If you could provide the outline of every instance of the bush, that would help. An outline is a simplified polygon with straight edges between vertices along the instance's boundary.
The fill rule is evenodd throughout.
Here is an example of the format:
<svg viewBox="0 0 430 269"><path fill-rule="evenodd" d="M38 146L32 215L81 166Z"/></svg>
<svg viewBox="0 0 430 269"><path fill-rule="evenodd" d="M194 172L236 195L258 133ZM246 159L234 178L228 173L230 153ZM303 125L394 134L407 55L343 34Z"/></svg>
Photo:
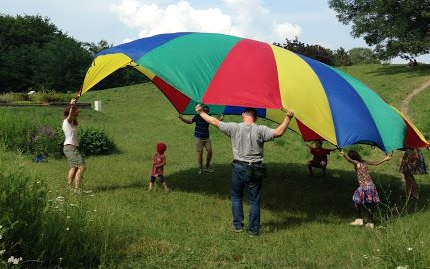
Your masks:
<svg viewBox="0 0 430 269"><path fill-rule="evenodd" d="M56 129L46 126L45 126L36 130L31 137L29 148L31 153L38 155L48 156L58 158L62 156L61 148L63 143L62 130L58 128Z"/></svg>
<svg viewBox="0 0 430 269"><path fill-rule="evenodd" d="M103 132L99 130L85 128L80 130L79 134L80 146L80 152L84 155L104 155L113 153L117 150L115 145L113 141Z"/></svg>

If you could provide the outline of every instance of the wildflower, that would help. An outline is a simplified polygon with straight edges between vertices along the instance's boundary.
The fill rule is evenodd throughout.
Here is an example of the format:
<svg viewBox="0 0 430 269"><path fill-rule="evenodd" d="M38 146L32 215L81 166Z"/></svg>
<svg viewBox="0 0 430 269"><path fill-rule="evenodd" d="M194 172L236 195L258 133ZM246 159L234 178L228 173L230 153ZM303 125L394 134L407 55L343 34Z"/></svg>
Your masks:
<svg viewBox="0 0 430 269"><path fill-rule="evenodd" d="M13 262L13 264L17 265L17 263L18 265L21 260L22 262L22 257L18 258L15 258Z"/></svg>
<svg viewBox="0 0 430 269"><path fill-rule="evenodd" d="M70 230L68 226L66 229L68 232Z"/></svg>
<svg viewBox="0 0 430 269"><path fill-rule="evenodd" d="M408 246L407 251L412 251L414 249L410 247L409 248Z"/></svg>
<svg viewBox="0 0 430 269"><path fill-rule="evenodd" d="M0 256L4 254L6 250L0 250Z"/></svg>
<svg viewBox="0 0 430 269"><path fill-rule="evenodd" d="M12 257L9 257L7 261L9 262L7 263L12 263L16 265L19 264L20 261L22 261L22 257L18 258L15 258L14 256L10 256Z"/></svg>

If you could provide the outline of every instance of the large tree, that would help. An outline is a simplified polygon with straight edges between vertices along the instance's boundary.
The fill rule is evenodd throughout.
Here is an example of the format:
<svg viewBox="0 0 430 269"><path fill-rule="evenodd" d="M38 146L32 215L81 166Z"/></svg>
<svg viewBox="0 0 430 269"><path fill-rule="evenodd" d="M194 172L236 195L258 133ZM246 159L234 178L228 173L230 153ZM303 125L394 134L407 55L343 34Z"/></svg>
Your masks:
<svg viewBox="0 0 430 269"><path fill-rule="evenodd" d="M82 43L77 41L63 33L46 17L25 15L10 16L0 14L0 92L6 92L11 91L20 92L24 92L30 89L53 89L61 91L74 91L78 90L82 82L86 69L91 62L91 56L90 52L83 48Z"/></svg>
<svg viewBox="0 0 430 269"><path fill-rule="evenodd" d="M380 59L390 59L397 56L404 58L414 57L420 55L430 53L430 0L329 0L329 6L337 12L339 21L345 24L352 24L352 35L355 37L363 37L366 43L371 46L375 46L375 51Z"/></svg>

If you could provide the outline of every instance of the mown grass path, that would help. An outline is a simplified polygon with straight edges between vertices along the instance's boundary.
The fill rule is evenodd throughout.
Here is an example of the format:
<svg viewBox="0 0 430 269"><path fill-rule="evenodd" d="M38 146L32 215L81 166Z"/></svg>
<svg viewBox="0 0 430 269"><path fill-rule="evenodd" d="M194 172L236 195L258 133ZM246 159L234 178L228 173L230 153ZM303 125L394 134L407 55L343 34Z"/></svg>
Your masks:
<svg viewBox="0 0 430 269"><path fill-rule="evenodd" d="M426 89L430 87L430 77L429 80L425 81L422 85L415 89L402 101L400 110L404 115L408 116L409 104L413 97L414 97Z"/></svg>

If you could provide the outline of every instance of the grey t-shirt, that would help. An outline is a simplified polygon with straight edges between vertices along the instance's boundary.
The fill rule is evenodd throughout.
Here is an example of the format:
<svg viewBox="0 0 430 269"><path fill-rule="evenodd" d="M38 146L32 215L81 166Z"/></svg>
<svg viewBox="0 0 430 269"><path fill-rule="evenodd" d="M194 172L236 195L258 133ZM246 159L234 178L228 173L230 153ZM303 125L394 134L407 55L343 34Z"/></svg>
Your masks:
<svg viewBox="0 0 430 269"><path fill-rule="evenodd" d="M248 162L258 162L263 161L263 147L264 143L273 139L275 130L263 125L252 124L238 123L228 122L230 123L220 122L219 126L219 130L224 133L231 138L232 147L233 151L233 158L236 160Z"/></svg>

